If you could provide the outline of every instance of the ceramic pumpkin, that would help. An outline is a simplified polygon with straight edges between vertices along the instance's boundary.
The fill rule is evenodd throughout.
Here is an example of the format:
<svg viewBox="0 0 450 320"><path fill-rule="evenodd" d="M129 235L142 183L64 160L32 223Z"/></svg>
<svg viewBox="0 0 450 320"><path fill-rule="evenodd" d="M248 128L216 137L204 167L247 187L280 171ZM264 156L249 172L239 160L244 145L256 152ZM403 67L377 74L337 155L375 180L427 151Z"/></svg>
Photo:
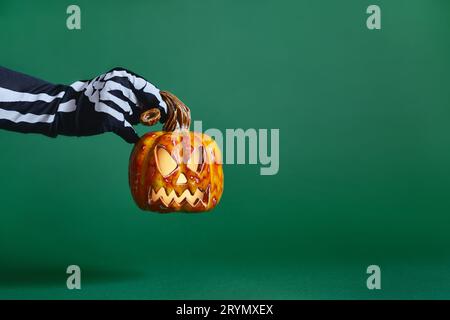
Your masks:
<svg viewBox="0 0 450 320"><path fill-rule="evenodd" d="M185 124L180 126L179 122L174 131L160 131L146 133L134 146L130 159L129 170L129 183L132 195L136 203L141 209L160 212L172 212L176 211L193 212L201 212L211 210L219 203L223 190L223 175L221 151L214 140L206 134L188 131ZM182 116L172 114L172 119L180 120ZM182 120L190 124L189 110L186 106L188 120ZM152 123L155 118L154 109L151 118ZM166 123L165 128L173 125L173 123Z"/></svg>

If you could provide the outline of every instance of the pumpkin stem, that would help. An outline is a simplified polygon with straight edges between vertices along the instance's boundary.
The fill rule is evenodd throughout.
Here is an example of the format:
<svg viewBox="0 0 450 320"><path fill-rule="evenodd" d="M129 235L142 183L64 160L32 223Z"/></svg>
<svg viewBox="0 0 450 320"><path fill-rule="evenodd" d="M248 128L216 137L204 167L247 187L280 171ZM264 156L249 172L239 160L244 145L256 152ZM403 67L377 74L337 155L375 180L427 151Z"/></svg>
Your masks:
<svg viewBox="0 0 450 320"><path fill-rule="evenodd" d="M145 125L150 126L151 126L157 123L160 119L161 115L159 109L155 108L152 108L142 113L140 117L140 122Z"/></svg>
<svg viewBox="0 0 450 320"><path fill-rule="evenodd" d="M190 109L180 100L176 96L171 93L167 91L160 91L161 97L165 102L167 106L167 118L164 124L163 129L165 131L173 131L181 129L189 129L191 120L190 113ZM154 125L160 120L161 116L160 112L158 108L152 108L142 113L140 117L140 122L145 125L150 126Z"/></svg>

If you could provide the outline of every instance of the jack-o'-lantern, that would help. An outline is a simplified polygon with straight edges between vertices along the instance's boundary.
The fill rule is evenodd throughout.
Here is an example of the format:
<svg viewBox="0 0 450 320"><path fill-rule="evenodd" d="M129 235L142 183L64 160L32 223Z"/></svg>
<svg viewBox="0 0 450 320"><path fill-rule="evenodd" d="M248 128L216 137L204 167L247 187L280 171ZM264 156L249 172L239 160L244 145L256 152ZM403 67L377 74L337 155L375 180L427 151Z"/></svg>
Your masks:
<svg viewBox="0 0 450 320"><path fill-rule="evenodd" d="M182 211L187 212L201 212L210 210L218 204L223 191L223 176L221 152L215 141L206 134L189 131L190 117L189 109L174 96L167 92L162 91L161 94L170 111L162 131L146 133L135 145L130 158L129 173L129 181L131 192L136 203L141 209L160 212ZM153 125L160 117L158 109L152 109L141 116L141 123Z"/></svg>

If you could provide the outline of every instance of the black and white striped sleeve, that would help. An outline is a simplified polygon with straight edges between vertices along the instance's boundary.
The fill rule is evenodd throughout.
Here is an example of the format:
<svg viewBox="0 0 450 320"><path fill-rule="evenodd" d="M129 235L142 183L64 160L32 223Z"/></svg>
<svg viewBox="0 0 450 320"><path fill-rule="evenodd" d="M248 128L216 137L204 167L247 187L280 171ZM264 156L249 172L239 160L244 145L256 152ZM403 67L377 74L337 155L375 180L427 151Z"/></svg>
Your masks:
<svg viewBox="0 0 450 320"><path fill-rule="evenodd" d="M38 133L53 137L59 134L73 136L85 136L98 134L109 131L114 132L130 143L136 142L139 138L131 125L138 124L140 114L149 108L158 107L162 113L161 122L164 122L167 114L167 106L161 97L159 89L139 76L123 68L116 68L89 81L78 81L68 85L57 85L20 73L0 67L0 128L25 133Z"/></svg>

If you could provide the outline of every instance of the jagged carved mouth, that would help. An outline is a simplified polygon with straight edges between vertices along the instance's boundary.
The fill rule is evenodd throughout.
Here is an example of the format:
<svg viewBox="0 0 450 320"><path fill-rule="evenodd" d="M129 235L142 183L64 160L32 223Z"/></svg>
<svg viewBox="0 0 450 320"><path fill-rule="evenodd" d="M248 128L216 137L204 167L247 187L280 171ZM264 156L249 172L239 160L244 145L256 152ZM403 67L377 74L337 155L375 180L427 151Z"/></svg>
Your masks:
<svg viewBox="0 0 450 320"><path fill-rule="evenodd" d="M164 205L167 207L174 206L179 207L187 202L191 207L195 207L199 205L207 206L209 202L209 186L203 193L199 188L192 194L187 188L179 195L173 190L168 195L165 189L166 188L162 187L157 191L150 187L149 198L149 203L155 203L159 200Z"/></svg>

